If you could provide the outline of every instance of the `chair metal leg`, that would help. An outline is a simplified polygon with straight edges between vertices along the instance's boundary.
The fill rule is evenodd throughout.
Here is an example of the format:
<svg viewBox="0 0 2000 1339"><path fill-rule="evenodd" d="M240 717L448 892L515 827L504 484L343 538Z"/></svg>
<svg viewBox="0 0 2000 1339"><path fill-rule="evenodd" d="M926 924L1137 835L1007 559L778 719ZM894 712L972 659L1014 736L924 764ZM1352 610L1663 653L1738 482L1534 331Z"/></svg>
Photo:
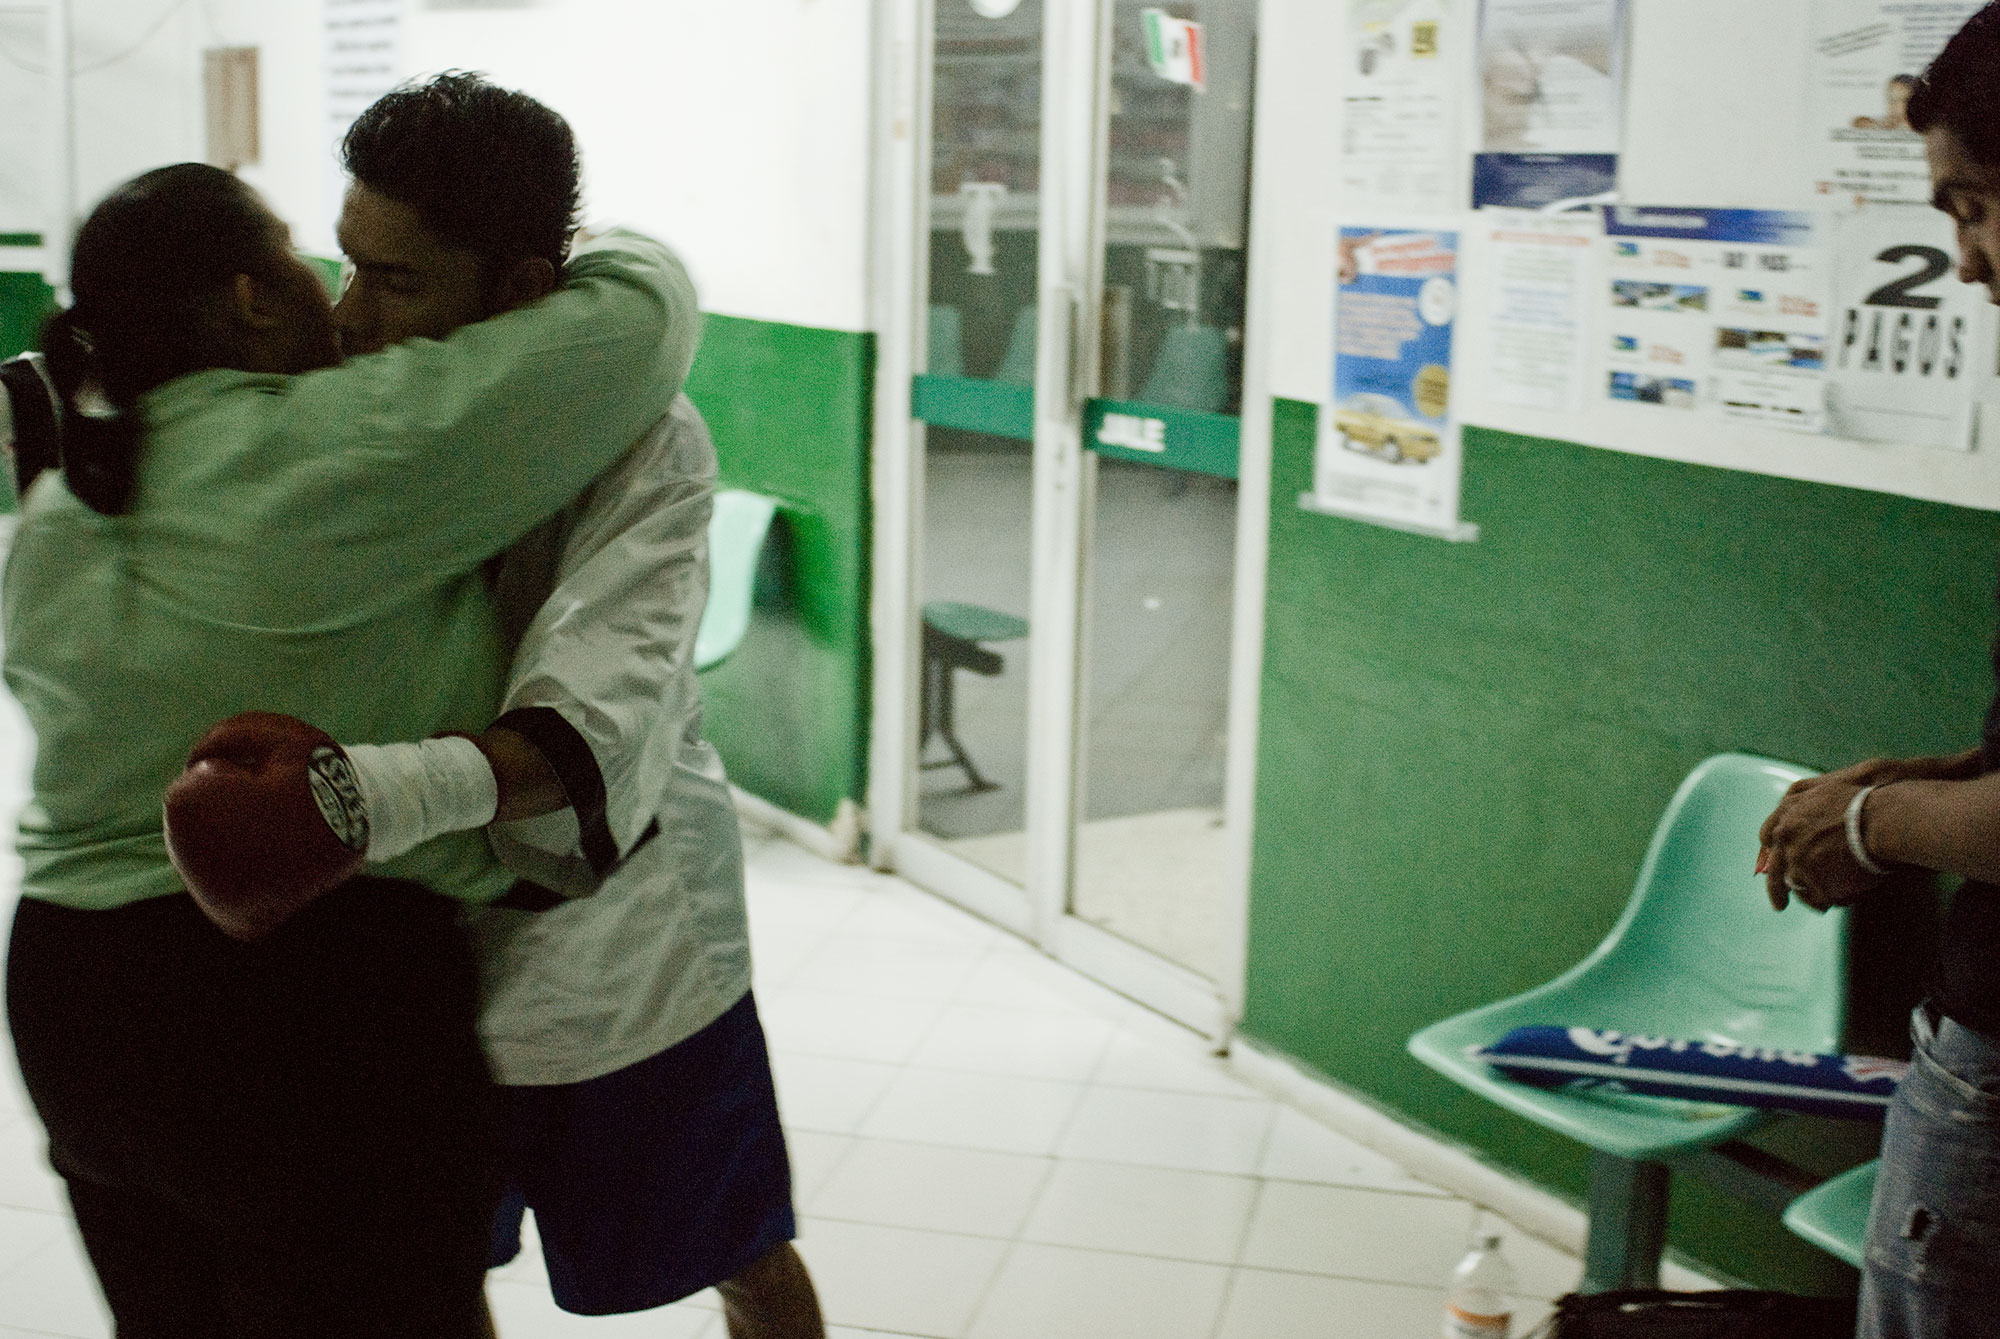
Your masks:
<svg viewBox="0 0 2000 1339"><path fill-rule="evenodd" d="M936 699L936 681L943 669L941 659L934 654L927 637L920 665L920 737L917 753L920 763L924 752L935 729Z"/></svg>
<svg viewBox="0 0 2000 1339"><path fill-rule="evenodd" d="M997 784L986 779L979 773L955 732L955 684L953 667L947 665L942 670L940 732L956 763L968 778L968 793L975 793L998 789Z"/></svg>
<svg viewBox="0 0 2000 1339"><path fill-rule="evenodd" d="M1660 1262L1664 1247L1670 1184L1669 1167L1658 1162L1625 1159L1592 1150L1589 1163L1588 1228L1584 1277L1579 1291L1589 1294L1625 1288L1658 1288Z"/></svg>

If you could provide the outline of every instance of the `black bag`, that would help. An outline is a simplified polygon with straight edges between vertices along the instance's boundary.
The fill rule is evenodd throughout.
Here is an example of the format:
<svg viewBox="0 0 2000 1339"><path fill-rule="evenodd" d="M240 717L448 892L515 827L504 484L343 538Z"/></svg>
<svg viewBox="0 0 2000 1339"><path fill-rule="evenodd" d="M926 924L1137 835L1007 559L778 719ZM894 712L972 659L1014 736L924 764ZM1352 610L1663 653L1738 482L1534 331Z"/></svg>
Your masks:
<svg viewBox="0 0 2000 1339"><path fill-rule="evenodd" d="M1855 1300L1804 1297L1780 1292L1741 1290L1678 1292L1633 1289L1589 1295L1571 1294L1559 1300L1555 1313L1529 1339L1853 1339L1856 1326Z"/></svg>

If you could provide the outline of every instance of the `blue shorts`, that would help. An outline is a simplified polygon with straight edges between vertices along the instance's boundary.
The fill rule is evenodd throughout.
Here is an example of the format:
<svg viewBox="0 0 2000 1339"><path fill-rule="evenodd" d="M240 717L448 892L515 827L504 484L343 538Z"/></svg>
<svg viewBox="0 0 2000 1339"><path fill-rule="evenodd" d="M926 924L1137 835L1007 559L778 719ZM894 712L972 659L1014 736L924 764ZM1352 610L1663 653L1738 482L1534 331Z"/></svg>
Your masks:
<svg viewBox="0 0 2000 1339"><path fill-rule="evenodd" d="M510 1185L495 1221L491 1267L518 1256L523 1209L533 1209L555 1301L564 1311L586 1315L629 1313L659 1307L730 1279L796 1234L788 1163L765 1040L749 994L696 1035L648 1059L583 1084L502 1087L507 1106Z"/></svg>

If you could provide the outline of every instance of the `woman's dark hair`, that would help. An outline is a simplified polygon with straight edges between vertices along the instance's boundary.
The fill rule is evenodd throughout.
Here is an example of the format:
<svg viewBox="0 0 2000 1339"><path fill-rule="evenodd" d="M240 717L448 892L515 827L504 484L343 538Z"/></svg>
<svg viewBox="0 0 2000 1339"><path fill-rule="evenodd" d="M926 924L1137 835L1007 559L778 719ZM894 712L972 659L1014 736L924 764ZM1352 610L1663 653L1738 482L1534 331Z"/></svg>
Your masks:
<svg viewBox="0 0 2000 1339"><path fill-rule="evenodd" d="M48 319L42 337L49 376L60 404L61 467L71 491L102 515L120 515L130 505L143 428L135 406L143 393L183 375L216 365L217 350L205 307L237 275L267 272L272 250L271 217L255 193L231 174L206 164L183 163L148 171L117 188L94 209L75 237L71 266L73 305Z"/></svg>
<svg viewBox="0 0 2000 1339"><path fill-rule="evenodd" d="M1921 134L1940 127L1948 129L1976 162L2000 168L2000 4L1990 4L1973 15L1951 38L1915 86L1907 106L1906 118L1910 127Z"/></svg>
<svg viewBox="0 0 2000 1339"><path fill-rule="evenodd" d="M580 163L573 135L565 118L527 94L500 88L476 73L452 71L394 89L365 110L349 129L342 144L343 165L356 182L413 210L429 230L448 244L475 253L490 266L527 258L545 258L559 270L567 258L580 204Z"/></svg>

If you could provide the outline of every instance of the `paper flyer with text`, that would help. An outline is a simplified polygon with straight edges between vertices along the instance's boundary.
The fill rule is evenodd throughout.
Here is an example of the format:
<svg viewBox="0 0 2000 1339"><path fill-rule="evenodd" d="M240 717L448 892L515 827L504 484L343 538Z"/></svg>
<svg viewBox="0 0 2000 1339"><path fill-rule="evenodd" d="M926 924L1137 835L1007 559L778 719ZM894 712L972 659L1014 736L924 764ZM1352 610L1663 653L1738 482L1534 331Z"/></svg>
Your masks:
<svg viewBox="0 0 2000 1339"><path fill-rule="evenodd" d="M1963 450L1970 449L1979 369L1993 365L1986 349L1992 327L1986 293L1982 286L1959 282L1955 272L1955 242L1951 220L1930 208L1910 205L1865 207L1839 219L1835 255L1835 321L1830 351L1830 432L1853 439L1898 442Z"/></svg>
<svg viewBox="0 0 2000 1339"><path fill-rule="evenodd" d="M1699 411L1806 432L1822 432L1826 418L1825 358L1829 319L1828 262L1823 223L1817 215L1785 211L1619 206L1606 211L1607 262L1606 394L1613 401L1673 412Z"/></svg>
<svg viewBox="0 0 2000 1339"><path fill-rule="evenodd" d="M1451 0L1348 0L1347 67L1343 72L1341 186L1349 208L1357 210L1424 211L1450 208L1459 203L1457 175L1458 121L1462 105L1449 45L1462 40L1457 14L1464 6Z"/></svg>
<svg viewBox="0 0 2000 1339"><path fill-rule="evenodd" d="M1905 109L1916 80L1949 39L1981 5L1977 0L1812 0L1807 112L1813 152L1809 162L1814 190L1842 204L1858 201L1922 203L1930 192L1922 139L1908 127Z"/></svg>
<svg viewBox="0 0 2000 1339"><path fill-rule="evenodd" d="M1451 536L1458 528L1460 445L1452 405L1452 358L1458 299L1458 234L1451 230L1339 228L1331 404L1322 412L1313 492L1300 500L1308 508Z"/></svg>

